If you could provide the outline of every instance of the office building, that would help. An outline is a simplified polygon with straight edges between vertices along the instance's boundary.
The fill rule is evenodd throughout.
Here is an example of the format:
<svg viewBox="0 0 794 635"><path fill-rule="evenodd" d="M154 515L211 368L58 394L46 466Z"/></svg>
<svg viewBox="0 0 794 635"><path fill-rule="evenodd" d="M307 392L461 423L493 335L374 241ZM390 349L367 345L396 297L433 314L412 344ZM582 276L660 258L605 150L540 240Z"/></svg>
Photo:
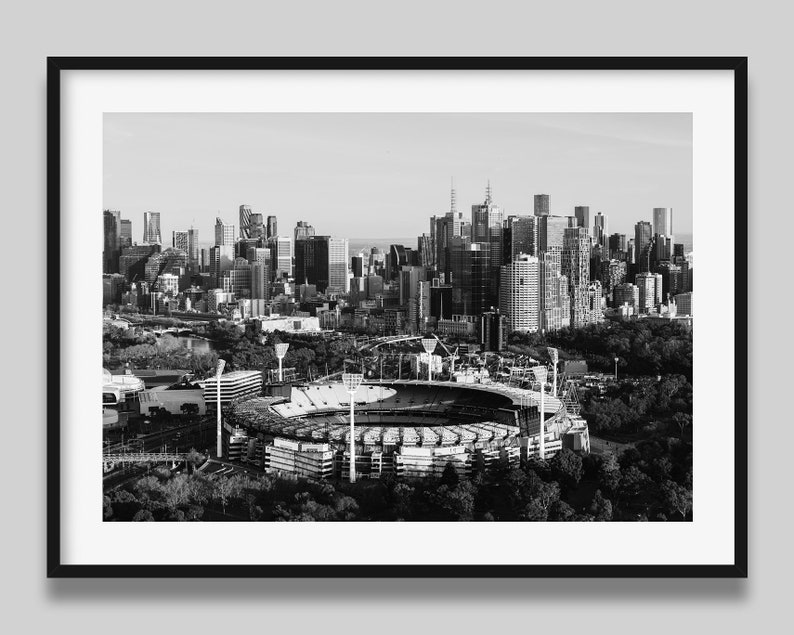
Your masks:
<svg viewBox="0 0 794 635"><path fill-rule="evenodd" d="M267 219L266 238L271 239L278 236L277 221L277 217L274 215L268 215Z"/></svg>
<svg viewBox="0 0 794 635"><path fill-rule="evenodd" d="M601 259L606 259L610 258L609 250L607 242L608 240L608 230L607 217L600 212L595 215L593 222L592 238L594 244L600 248Z"/></svg>
<svg viewBox="0 0 794 635"><path fill-rule="evenodd" d="M239 205L239 226L240 238L245 239L251 237L251 220L252 210L250 205Z"/></svg>
<svg viewBox="0 0 794 635"><path fill-rule="evenodd" d="M210 248L210 255L209 272L211 275L213 286L220 288L222 283L223 274L232 269L234 262L234 245L217 245Z"/></svg>
<svg viewBox="0 0 794 635"><path fill-rule="evenodd" d="M629 306L633 311L632 315L639 313L640 303L639 288L634 284L626 282L615 286L612 291L613 297L613 303L615 307L621 307L625 305Z"/></svg>
<svg viewBox="0 0 794 635"><path fill-rule="evenodd" d="M561 273L562 261L562 248L555 247L550 250L540 254L540 270L541 328L543 332L552 332L570 326L571 315L568 282L567 277Z"/></svg>
<svg viewBox="0 0 794 635"><path fill-rule="evenodd" d="M672 208L653 208L653 233L663 236L667 236L672 238L673 234L672 215Z"/></svg>
<svg viewBox="0 0 794 635"><path fill-rule="evenodd" d="M308 223L304 221L298 221L294 230L294 239L296 242L300 240L305 240L316 235L315 228Z"/></svg>
<svg viewBox="0 0 794 635"><path fill-rule="evenodd" d="M590 209L589 206L575 206L574 211L574 215L577 221L577 226L585 228L592 236Z"/></svg>
<svg viewBox="0 0 794 635"><path fill-rule="evenodd" d="M353 256L351 259L351 266L353 278L354 277L362 278L364 269L364 257L360 256Z"/></svg>
<svg viewBox="0 0 794 635"><path fill-rule="evenodd" d="M550 215L550 195L546 194L535 194L534 197L534 216L546 216Z"/></svg>
<svg viewBox="0 0 794 635"><path fill-rule="evenodd" d="M627 254L627 249L626 234L614 233L608 237L608 254L609 258L624 259L628 258L621 258L619 255Z"/></svg>
<svg viewBox="0 0 794 635"><path fill-rule="evenodd" d="M162 240L160 226L160 213L148 211L144 213L144 221L143 238L142 242L148 244L162 244Z"/></svg>
<svg viewBox="0 0 794 635"><path fill-rule="evenodd" d="M120 211L114 210L103 210L103 231L104 235L103 248L103 274L119 273L119 260L121 249L120 222L121 224Z"/></svg>
<svg viewBox="0 0 794 635"><path fill-rule="evenodd" d="M564 230L564 240L562 252L562 274L568 278L571 316L570 325L573 329L581 327L589 323L589 303L588 288L590 281L590 235L585 227L571 227Z"/></svg>
<svg viewBox="0 0 794 635"><path fill-rule="evenodd" d="M634 262L637 264L638 272L650 272L651 254L653 239L653 231L651 223L644 221L640 221L635 226L634 251Z"/></svg>
<svg viewBox="0 0 794 635"><path fill-rule="evenodd" d="M215 246L229 246L233 247L235 243L235 230L234 225L228 225L224 223L220 217L216 217L215 228Z"/></svg>
<svg viewBox="0 0 794 635"><path fill-rule="evenodd" d="M676 314L680 316L684 315L693 316L692 301L692 291L675 295L673 299L676 305Z"/></svg>
<svg viewBox="0 0 794 635"><path fill-rule="evenodd" d="M184 251L189 254L189 236L188 231L177 230L172 232L172 247Z"/></svg>
<svg viewBox="0 0 794 635"><path fill-rule="evenodd" d="M555 248L562 249L565 230L571 227L577 227L577 221L575 217L567 216L557 216L545 215L538 218L538 248L540 252L547 252Z"/></svg>
<svg viewBox="0 0 794 635"><path fill-rule="evenodd" d="M161 247L159 244L138 245L122 248L119 260L119 273L123 275L128 282L144 281L145 275L145 265L150 256L161 251Z"/></svg>
<svg viewBox="0 0 794 635"><path fill-rule="evenodd" d="M499 269L503 263L503 213L497 205L493 204L491 188L489 182L486 192L485 200L483 204L472 206L472 219L471 223L472 243L489 243L489 248L491 273L493 277L492 284L497 288L498 282Z"/></svg>
<svg viewBox="0 0 794 635"><path fill-rule="evenodd" d="M271 250L271 261L275 279L278 280L284 277L291 278L293 275L293 249L294 247L292 237L288 235L278 235L270 239L269 243Z"/></svg>
<svg viewBox="0 0 794 635"><path fill-rule="evenodd" d="M509 216L505 224L505 244L510 246L505 249L505 260L509 262L514 260L517 255L521 253L533 256L537 256L539 251L538 246L538 218L534 216Z"/></svg>
<svg viewBox="0 0 794 635"><path fill-rule="evenodd" d="M656 312L656 308L662 301L662 275L650 272L641 272L635 276L635 283L639 291L639 305L638 312L644 314Z"/></svg>
<svg viewBox="0 0 794 635"><path fill-rule="evenodd" d="M318 292L325 293L329 285L329 246L330 236L319 236L313 235L295 241L295 285L308 284L316 285ZM345 270L347 265L347 258L345 254Z"/></svg>
<svg viewBox="0 0 794 635"><path fill-rule="evenodd" d="M197 273L201 268L200 257L199 234L198 229L191 227L188 231L188 245L187 249L188 257L188 262L190 270Z"/></svg>
<svg viewBox="0 0 794 635"><path fill-rule="evenodd" d="M497 309L494 311L485 311L480 316L480 343L483 351L490 351L499 352L505 349L507 345L508 326L506 317Z"/></svg>
<svg viewBox="0 0 794 635"><path fill-rule="evenodd" d="M179 292L179 276L169 273L165 273L158 276L156 282L158 291L170 297L176 297Z"/></svg>
<svg viewBox="0 0 794 635"><path fill-rule="evenodd" d="M498 298L496 286L492 283L494 276L491 265L490 242L470 243L467 239L455 238L451 247L448 251L451 276L453 314L470 315L477 316L488 310L497 303Z"/></svg>
<svg viewBox="0 0 794 635"><path fill-rule="evenodd" d="M123 248L132 246L132 221L128 219L120 219L120 247Z"/></svg>
<svg viewBox="0 0 794 635"><path fill-rule="evenodd" d="M263 215L260 213L252 213L250 217L250 223L249 236L248 238L262 241L266 239L266 229L264 223Z"/></svg>
<svg viewBox="0 0 794 635"><path fill-rule="evenodd" d="M626 262L614 259L601 262L600 281L604 291L610 298L613 291L616 286L622 284L626 281L627 271Z"/></svg>
<svg viewBox="0 0 794 635"><path fill-rule="evenodd" d="M340 293L349 293L348 256L349 247L347 238L329 238L328 243L328 256L329 260L328 269L328 290Z"/></svg>
<svg viewBox="0 0 794 635"><path fill-rule="evenodd" d="M509 331L536 332L540 329L540 263L537 257L526 254L517 254L511 263L503 266L501 270L499 309L506 317Z"/></svg>

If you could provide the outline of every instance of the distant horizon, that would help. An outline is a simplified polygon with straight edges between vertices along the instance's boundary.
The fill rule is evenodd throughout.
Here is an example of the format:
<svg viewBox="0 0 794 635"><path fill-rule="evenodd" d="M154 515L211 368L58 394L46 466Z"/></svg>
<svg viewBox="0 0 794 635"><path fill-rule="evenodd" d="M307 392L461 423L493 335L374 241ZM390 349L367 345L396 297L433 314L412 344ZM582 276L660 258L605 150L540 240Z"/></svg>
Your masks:
<svg viewBox="0 0 794 635"><path fill-rule="evenodd" d="M449 211L452 182L457 193L457 208L468 220L472 205L481 204L490 181L494 202L507 214L532 214L534 194L549 193L552 215L573 215L575 205L589 205L593 217L599 211L608 217L608 233L630 233L636 221L651 220L653 207L673 208L673 234L692 232L692 113L106 113L104 117L103 168L103 209L120 210L122 217L132 221L133 241L142 241L144 211L160 212L162 240L168 243L172 231L195 227L201 236L212 237L216 215L239 231L238 206L249 204L254 212L277 216L280 234L291 234L298 219L311 223L319 234L346 238L353 233L389 235L429 233L429 217Z"/></svg>

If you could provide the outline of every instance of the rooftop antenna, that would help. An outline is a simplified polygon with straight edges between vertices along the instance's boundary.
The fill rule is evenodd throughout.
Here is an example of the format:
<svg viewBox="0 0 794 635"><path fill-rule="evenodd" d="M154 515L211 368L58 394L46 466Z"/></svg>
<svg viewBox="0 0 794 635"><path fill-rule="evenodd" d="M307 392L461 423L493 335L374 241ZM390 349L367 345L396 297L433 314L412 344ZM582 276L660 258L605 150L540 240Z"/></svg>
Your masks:
<svg viewBox="0 0 794 635"><path fill-rule="evenodd" d="M486 195L486 199L485 201L486 205L490 205L492 202L492 192L491 187L490 180L489 178L487 182Z"/></svg>
<svg viewBox="0 0 794 635"><path fill-rule="evenodd" d="M457 211L456 206L456 191L454 185L454 177L451 177L451 205L450 209L453 214Z"/></svg>

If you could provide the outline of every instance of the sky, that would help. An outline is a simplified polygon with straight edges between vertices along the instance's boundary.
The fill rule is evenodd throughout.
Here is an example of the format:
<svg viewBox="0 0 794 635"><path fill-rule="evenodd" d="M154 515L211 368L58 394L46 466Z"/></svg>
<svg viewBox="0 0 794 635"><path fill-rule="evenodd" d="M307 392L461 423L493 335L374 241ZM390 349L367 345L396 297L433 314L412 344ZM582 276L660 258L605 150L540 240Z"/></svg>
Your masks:
<svg viewBox="0 0 794 635"><path fill-rule="evenodd" d="M673 207L673 234L692 234L692 116L688 113L415 113L105 113L104 122L103 208L120 210L122 218L132 219L133 241L142 241L144 211L160 211L163 243L170 244L171 231L197 227L200 242L212 242L216 215L237 227L239 205L248 203L256 213L278 216L279 234L291 234L298 219L311 223L318 233L339 237L383 239L413 237L429 231L429 216L449 212L451 181L457 191L457 209L470 219L471 206L483 202L489 179L495 203L508 214L532 214L534 193L550 194L551 214L572 215L575 205L590 205L591 215L600 212L608 216L608 231L631 234L638 220L652 221L652 207Z"/></svg>

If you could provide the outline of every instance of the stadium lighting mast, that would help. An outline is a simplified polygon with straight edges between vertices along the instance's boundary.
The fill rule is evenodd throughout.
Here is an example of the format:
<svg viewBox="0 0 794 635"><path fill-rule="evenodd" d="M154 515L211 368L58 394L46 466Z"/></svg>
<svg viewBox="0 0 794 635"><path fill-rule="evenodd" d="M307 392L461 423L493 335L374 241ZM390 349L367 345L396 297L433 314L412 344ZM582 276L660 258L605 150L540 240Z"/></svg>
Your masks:
<svg viewBox="0 0 794 635"><path fill-rule="evenodd" d="M427 338L421 340L422 346L423 346L428 359L428 382L432 381L432 354L434 351L438 340L434 339Z"/></svg>
<svg viewBox="0 0 794 635"><path fill-rule="evenodd" d="M615 381L617 381L618 375L618 365L619 359L620 358L616 357L614 359L615 364L615 368L614 377Z"/></svg>
<svg viewBox="0 0 794 635"><path fill-rule="evenodd" d="M215 377L216 383L216 402L217 418L216 441L216 450L218 459L222 458L222 425L221 402L221 377L227 361L219 359Z"/></svg>
<svg viewBox="0 0 794 635"><path fill-rule="evenodd" d="M552 390L551 395L556 396L557 394L557 368L559 359L558 350L550 347L546 350L548 350L552 365Z"/></svg>
<svg viewBox="0 0 794 635"><path fill-rule="evenodd" d="M359 373L343 373L342 378L344 386L350 397L350 444L349 479L350 483L356 483L355 458L354 408L355 402L354 398L357 391L363 380L363 374Z"/></svg>
<svg viewBox="0 0 794 635"><path fill-rule="evenodd" d="M545 457L545 385L548 372L546 366L537 366L532 368L536 380L540 385L540 397L539 418L540 422L539 441L539 458L544 461Z"/></svg>
<svg viewBox="0 0 794 635"><path fill-rule="evenodd" d="M282 361L286 354L289 347L289 343L277 343L275 346L275 352L278 359L279 369L278 374L278 378L280 384L283 381L282 366Z"/></svg>

